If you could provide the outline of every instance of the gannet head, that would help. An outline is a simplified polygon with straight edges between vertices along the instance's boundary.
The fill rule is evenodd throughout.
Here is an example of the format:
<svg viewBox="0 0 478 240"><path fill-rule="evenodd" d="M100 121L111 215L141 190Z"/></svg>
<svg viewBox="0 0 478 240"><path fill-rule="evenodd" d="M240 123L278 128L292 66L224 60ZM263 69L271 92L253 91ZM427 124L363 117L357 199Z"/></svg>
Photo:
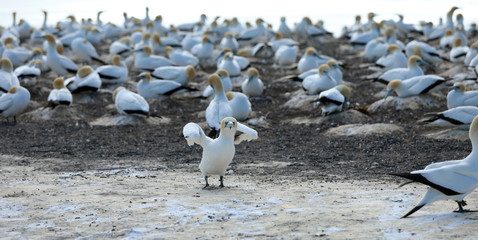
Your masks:
<svg viewBox="0 0 478 240"><path fill-rule="evenodd" d="M375 13L371 12L369 12L367 16L369 20L371 20L377 15Z"/></svg>
<svg viewBox="0 0 478 240"><path fill-rule="evenodd" d="M188 65L188 67L187 65L185 69L187 77L190 80L194 79L196 72L195 74L195 70L193 66L192 65Z"/></svg>
<svg viewBox="0 0 478 240"><path fill-rule="evenodd" d="M77 75L81 78L83 78L89 75L93 72L93 69L88 65L84 65L86 66L82 66L77 72Z"/></svg>
<svg viewBox="0 0 478 240"><path fill-rule="evenodd" d="M319 75L324 74L326 74L330 72L330 67L326 64L322 64L318 69Z"/></svg>
<svg viewBox="0 0 478 240"><path fill-rule="evenodd" d="M460 82L456 82L458 83L454 83L452 87L450 87L450 90L452 90L463 93L464 92L466 91L466 88L464 84Z"/></svg>
<svg viewBox="0 0 478 240"><path fill-rule="evenodd" d="M304 17L303 20L304 21L308 24L306 25L312 25L312 22L310 18L308 17Z"/></svg>
<svg viewBox="0 0 478 240"><path fill-rule="evenodd" d="M469 135L470 138L472 142L472 146L474 150L477 146L478 148L478 116L475 116L470 126Z"/></svg>
<svg viewBox="0 0 478 240"><path fill-rule="evenodd" d="M148 21L146 24L146 28L153 28L154 26L154 25L153 21Z"/></svg>
<svg viewBox="0 0 478 240"><path fill-rule="evenodd" d="M220 134L224 133L228 133L228 135L232 134L232 135L236 132L237 128L237 121L235 118L231 117L226 117L221 121L220 130Z"/></svg>
<svg viewBox="0 0 478 240"><path fill-rule="evenodd" d="M119 66L121 66L121 62L120 59L121 59L120 55L114 55L111 62L112 62L112 65Z"/></svg>
<svg viewBox="0 0 478 240"><path fill-rule="evenodd" d="M55 45L56 44L55 39L55 38L52 34L48 33L44 35L45 39L47 40L48 44L53 45Z"/></svg>
<svg viewBox="0 0 478 240"><path fill-rule="evenodd" d="M149 31L143 31L142 38L143 43L144 41L148 41L150 39L151 35Z"/></svg>
<svg viewBox="0 0 478 240"><path fill-rule="evenodd" d="M152 78L151 74L148 72L143 72L139 74L136 78L136 79L141 80L143 80L147 82L151 82Z"/></svg>
<svg viewBox="0 0 478 240"><path fill-rule="evenodd" d="M328 61L327 64L328 65L330 69L336 68L340 70L342 70L342 67L335 60L332 59Z"/></svg>
<svg viewBox="0 0 478 240"><path fill-rule="evenodd" d="M114 102L116 98L117 95L120 91L125 89L125 88L121 86L117 88L116 88L113 93L112 95L113 101Z"/></svg>
<svg viewBox="0 0 478 240"><path fill-rule="evenodd" d="M424 62L420 56L414 55L412 56L408 59L408 66L415 66L419 64L419 63L424 64L426 64L426 62Z"/></svg>
<svg viewBox="0 0 478 240"><path fill-rule="evenodd" d="M361 20L361 16L360 15L356 15L355 17L355 21L358 22L362 21Z"/></svg>
<svg viewBox="0 0 478 240"><path fill-rule="evenodd" d="M34 48L32 51L34 56L39 56L43 55L43 51L39 48Z"/></svg>
<svg viewBox="0 0 478 240"><path fill-rule="evenodd" d="M458 37L457 36L454 40L454 47L458 47L462 45L462 39Z"/></svg>
<svg viewBox="0 0 478 240"><path fill-rule="evenodd" d="M347 99L349 99L351 95L351 89L347 86L343 84L341 84L337 86L337 88L343 96Z"/></svg>
<svg viewBox="0 0 478 240"><path fill-rule="evenodd" d="M203 36L202 41L202 43L208 43L212 44L212 42L209 36L205 35L207 36Z"/></svg>
<svg viewBox="0 0 478 240"><path fill-rule="evenodd" d="M166 45L165 52L166 56L168 56L174 49L174 48L168 45L167 47Z"/></svg>
<svg viewBox="0 0 478 240"><path fill-rule="evenodd" d="M8 72L12 72L13 68L13 66L11 60L7 58L2 58L1 60L0 58L1 64L1 69L4 71Z"/></svg>
<svg viewBox="0 0 478 240"><path fill-rule="evenodd" d="M402 83L401 80L396 79L391 81L387 84L387 93L384 99L386 99L392 92L396 90L400 87Z"/></svg>
<svg viewBox="0 0 478 240"><path fill-rule="evenodd" d="M232 53L230 52L228 52L224 54L224 60L232 61L234 57Z"/></svg>
<svg viewBox="0 0 478 240"><path fill-rule="evenodd" d="M153 42L158 43L162 42L161 41L161 38L159 33L155 32L154 32L152 36Z"/></svg>
<svg viewBox="0 0 478 240"><path fill-rule="evenodd" d="M258 77L259 75L259 73L257 69L253 67L249 68L247 71L247 75L250 77L248 78L254 77Z"/></svg>
<svg viewBox="0 0 478 240"><path fill-rule="evenodd" d="M478 41L477 41L473 43L470 48L473 49L478 50Z"/></svg>
<svg viewBox="0 0 478 240"><path fill-rule="evenodd" d="M403 21L404 18L402 14L397 14L398 18L399 16L400 21Z"/></svg>
<svg viewBox="0 0 478 240"><path fill-rule="evenodd" d="M14 94L17 92L17 86L12 86L8 91L7 93Z"/></svg>
<svg viewBox="0 0 478 240"><path fill-rule="evenodd" d="M31 63L36 68L41 69L43 65L43 62L41 60L37 59L36 60L32 60Z"/></svg>
<svg viewBox="0 0 478 240"><path fill-rule="evenodd" d="M445 30L445 36L449 36L448 37L453 35L453 33L452 29L448 28Z"/></svg>
<svg viewBox="0 0 478 240"><path fill-rule="evenodd" d="M454 6L449 10L449 12L447 14L448 17L452 17L453 13L458 9L460 9L458 7Z"/></svg>
<svg viewBox="0 0 478 240"><path fill-rule="evenodd" d="M286 19L283 15L280 19L281 22L285 22L286 20Z"/></svg>
<svg viewBox="0 0 478 240"><path fill-rule="evenodd" d="M155 17L155 21L162 22L162 15L158 15Z"/></svg>
<svg viewBox="0 0 478 240"><path fill-rule="evenodd" d="M211 74L208 79L208 83L211 85L215 92L219 92L223 91L223 86L221 78L216 74Z"/></svg>
<svg viewBox="0 0 478 240"><path fill-rule="evenodd" d="M385 36L385 38L389 38L391 36L395 33L395 29L391 27L387 27L384 34Z"/></svg>
<svg viewBox="0 0 478 240"><path fill-rule="evenodd" d="M226 91L226 96L229 101L233 99L234 97L234 92L230 91L228 91L227 93Z"/></svg>
<svg viewBox="0 0 478 240"><path fill-rule="evenodd" d="M62 54L63 54L64 50L63 44L60 42L57 44L56 45L56 49L57 53Z"/></svg>
<svg viewBox="0 0 478 240"><path fill-rule="evenodd" d="M221 79L229 77L229 75L227 71L228 70L222 69L218 69L216 72L216 73Z"/></svg>
<svg viewBox="0 0 478 240"><path fill-rule="evenodd" d="M62 77L60 77L56 78L53 82L53 88L56 89L60 89L64 88L64 81Z"/></svg>
<svg viewBox="0 0 478 240"><path fill-rule="evenodd" d="M399 46L395 44L391 44L387 47L387 51L390 53L393 53L394 51L401 50Z"/></svg>
<svg viewBox="0 0 478 240"><path fill-rule="evenodd" d="M151 56L152 52L152 49L148 46L142 46L142 47L139 51L143 52L146 56Z"/></svg>

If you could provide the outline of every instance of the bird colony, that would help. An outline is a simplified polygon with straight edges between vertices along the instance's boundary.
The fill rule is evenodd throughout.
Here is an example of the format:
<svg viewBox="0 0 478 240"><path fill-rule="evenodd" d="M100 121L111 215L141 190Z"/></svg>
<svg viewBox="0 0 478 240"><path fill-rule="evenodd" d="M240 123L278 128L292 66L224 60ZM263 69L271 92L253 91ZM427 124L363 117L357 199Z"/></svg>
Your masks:
<svg viewBox="0 0 478 240"><path fill-rule="evenodd" d="M470 154L462 160L439 161L411 172L391 172L389 173L430 187L415 207L402 217L407 217L426 205L439 200L454 200L458 205L458 212L466 211L464 198L478 186L478 121L478 88L476 82L478 74L478 29L475 24L465 26L463 14L454 14L460 9L453 7L443 15L444 19L438 25L424 20L418 24L406 23L404 16L398 15L396 19L376 21L376 13L369 13L365 22L359 16L336 37L326 29L323 20L314 24L308 16L296 24L288 23L283 16L279 26L272 26L259 17L254 24L241 22L236 18L217 17L212 20L202 14L197 22L165 26L160 15L150 19L148 9L144 18L131 17L124 13L124 23L120 25L104 22L99 11L96 20L68 16L67 20L56 23L49 22L45 10L43 24L29 23L22 19L18 23L13 12L13 25L1 27L0 50L0 113L5 119L3 127L16 127L26 122L56 121L73 122L83 117L91 107L104 112L91 125L106 117L112 118L112 127L123 124L145 125L158 123L165 119L158 107L169 103L167 111L181 113L171 102L186 101L198 108L198 114L189 116L182 130L185 145L197 145L202 154L197 160L205 188L216 189L210 181L211 176L219 178L219 187L227 186L226 174L236 154L235 144L253 146L254 141L261 141L262 132L267 131L271 122L280 121L255 110L255 106L288 112L303 111L322 123L337 121L342 124L365 123L372 117L420 109L426 112L440 111L416 123L454 126L469 132L472 149ZM277 89L281 87L281 100L271 97L271 92Z"/></svg>

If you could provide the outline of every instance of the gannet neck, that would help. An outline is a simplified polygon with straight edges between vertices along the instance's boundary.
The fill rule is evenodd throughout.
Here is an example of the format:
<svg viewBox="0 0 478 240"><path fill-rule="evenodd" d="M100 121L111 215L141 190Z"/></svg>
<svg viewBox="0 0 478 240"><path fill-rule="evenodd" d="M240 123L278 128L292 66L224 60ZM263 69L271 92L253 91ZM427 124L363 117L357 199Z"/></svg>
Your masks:
<svg viewBox="0 0 478 240"><path fill-rule="evenodd" d="M472 143L472 153L469 155L478 155L478 117L475 117L470 125L469 136ZM476 159L478 158L473 158Z"/></svg>

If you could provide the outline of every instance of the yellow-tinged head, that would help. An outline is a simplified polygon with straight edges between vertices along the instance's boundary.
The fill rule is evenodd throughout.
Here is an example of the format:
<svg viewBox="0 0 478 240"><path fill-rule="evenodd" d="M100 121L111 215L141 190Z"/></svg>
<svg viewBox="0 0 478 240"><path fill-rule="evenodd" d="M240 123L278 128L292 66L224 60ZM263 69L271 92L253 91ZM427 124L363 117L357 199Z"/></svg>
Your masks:
<svg viewBox="0 0 478 240"><path fill-rule="evenodd" d="M228 91L227 93L226 91L226 96L229 101L233 99L234 97L234 92L230 91Z"/></svg>
<svg viewBox="0 0 478 240"><path fill-rule="evenodd" d="M195 76L196 75L194 67L192 65L188 65L185 70L186 72L187 78L190 80L192 80Z"/></svg>
<svg viewBox="0 0 478 240"><path fill-rule="evenodd" d="M275 32L274 34L274 38L278 40L278 39L282 39L282 34L278 32Z"/></svg>
<svg viewBox="0 0 478 240"><path fill-rule="evenodd" d="M14 40L12 39L14 38L8 37L4 39L4 45L6 45L13 44Z"/></svg>
<svg viewBox="0 0 478 240"><path fill-rule="evenodd" d="M141 50L148 56L150 56L152 53L152 49L148 46L143 46Z"/></svg>
<svg viewBox="0 0 478 240"><path fill-rule="evenodd" d="M206 43L207 42L211 43L210 37L206 35L207 36L203 36L202 41L202 43Z"/></svg>
<svg viewBox="0 0 478 240"><path fill-rule="evenodd" d="M53 88L56 89L60 89L64 88L64 81L62 77L60 77L56 78L53 82Z"/></svg>
<svg viewBox="0 0 478 240"><path fill-rule="evenodd" d="M330 71L330 67L326 64L323 64L319 66L318 70L319 74L326 73L328 73Z"/></svg>
<svg viewBox="0 0 478 240"><path fill-rule="evenodd" d="M393 52L399 50L401 50L399 46L395 44L391 44L387 47L387 51L389 52Z"/></svg>
<svg viewBox="0 0 478 240"><path fill-rule="evenodd" d="M43 51L39 48L34 48L32 51L34 55L42 55L43 53Z"/></svg>
<svg viewBox="0 0 478 240"><path fill-rule="evenodd" d="M355 18L356 21L359 22L361 21L361 16L360 15L356 15Z"/></svg>
<svg viewBox="0 0 478 240"><path fill-rule="evenodd" d="M140 79L141 79L147 82L151 82L152 78L151 74L148 72L143 72L141 73L135 78Z"/></svg>
<svg viewBox="0 0 478 240"><path fill-rule="evenodd" d="M221 78L225 78L229 77L229 75L227 71L228 70L222 69L218 69L216 72L216 74L220 76Z"/></svg>
<svg viewBox="0 0 478 240"><path fill-rule="evenodd" d="M402 81L398 79L397 79L390 81L387 85L387 89L391 89L395 90L399 88L401 85Z"/></svg>
<svg viewBox="0 0 478 240"><path fill-rule="evenodd" d="M84 65L86 66L82 66L77 72L77 75L82 78L86 77L87 76L93 72L93 69L88 65Z"/></svg>
<svg viewBox="0 0 478 240"><path fill-rule="evenodd" d="M317 52L315 48L313 47L308 47L305 52L306 55L313 55L317 54Z"/></svg>
<svg viewBox="0 0 478 240"><path fill-rule="evenodd" d="M375 13L371 12L369 12L367 16L369 20L371 20L377 15Z"/></svg>
<svg viewBox="0 0 478 240"><path fill-rule="evenodd" d="M143 31L142 37L142 41L146 41L150 39L151 35L149 31Z"/></svg>
<svg viewBox="0 0 478 240"><path fill-rule="evenodd" d="M224 55L224 60L231 60L232 61L234 57L232 52L226 52Z"/></svg>
<svg viewBox="0 0 478 240"><path fill-rule="evenodd" d="M55 43L55 38L52 34L48 33L44 35L45 38L49 44L54 45L55 45L56 41Z"/></svg>
<svg viewBox="0 0 478 240"><path fill-rule="evenodd" d="M223 86L221 78L216 74L211 74L208 79L208 83L212 86L215 92L220 91L218 92L223 91Z"/></svg>
<svg viewBox="0 0 478 240"><path fill-rule="evenodd" d="M233 51L229 48L224 48L222 51L222 52L224 55L229 52L233 53L231 52Z"/></svg>
<svg viewBox="0 0 478 240"><path fill-rule="evenodd" d="M417 63L422 62L422 58L420 56L416 55L412 55L408 60L408 65L410 66L417 65Z"/></svg>
<svg viewBox="0 0 478 240"><path fill-rule="evenodd" d="M454 47L458 47L462 45L462 39L458 37L457 36L454 40Z"/></svg>
<svg viewBox="0 0 478 240"><path fill-rule="evenodd" d="M451 16L450 17L453 15L454 11L455 11L460 8L457 8L459 7L453 6L447 14L447 16Z"/></svg>
<svg viewBox="0 0 478 240"><path fill-rule="evenodd" d="M445 30L445 36L452 36L453 34L453 33L452 29L448 28Z"/></svg>
<svg viewBox="0 0 478 240"><path fill-rule="evenodd" d="M162 15L157 15L155 18L156 21L162 22Z"/></svg>
<svg viewBox="0 0 478 240"><path fill-rule="evenodd" d="M460 82L456 82L458 83L454 83L452 87L453 90L461 92L465 92L466 90L466 88L464 84Z"/></svg>
<svg viewBox="0 0 478 240"><path fill-rule="evenodd" d="M478 41L477 41L475 42L471 45L472 50L473 49L477 49L478 51Z"/></svg>
<svg viewBox="0 0 478 240"><path fill-rule="evenodd" d="M476 146L477 147L478 142L478 116L475 116L470 126L469 135L470 138L472 142L472 146L474 150Z"/></svg>
<svg viewBox="0 0 478 240"><path fill-rule="evenodd" d="M146 24L147 29L148 28L150 28L154 27L154 23L152 21L148 21Z"/></svg>
<svg viewBox="0 0 478 240"><path fill-rule="evenodd" d="M220 130L221 133L225 131L222 130L233 130L234 133L237 129L237 120L235 118L231 117L226 117L221 121Z"/></svg>
<svg viewBox="0 0 478 240"><path fill-rule="evenodd" d="M121 66L121 60L120 62L121 58L120 55L114 55L112 59L112 64L116 66Z"/></svg>
<svg viewBox="0 0 478 240"><path fill-rule="evenodd" d="M13 94L15 94L17 90L17 86L12 86L8 91L8 93Z"/></svg>
<svg viewBox="0 0 478 240"><path fill-rule="evenodd" d="M153 40L155 43L159 43L161 42L161 38L159 33L155 32L154 31L152 38L153 36Z"/></svg>
<svg viewBox="0 0 478 240"><path fill-rule="evenodd" d="M174 48L168 45L167 47L166 45L165 51L166 55L170 55L168 54L174 50Z"/></svg>
<svg viewBox="0 0 478 240"><path fill-rule="evenodd" d="M7 58L2 58L1 60L0 58L1 64L1 69L5 71L10 72L13 70L13 66L11 60Z"/></svg>
<svg viewBox="0 0 478 240"><path fill-rule="evenodd" d="M235 36L230 32L226 32L224 36L227 38L232 38Z"/></svg>
<svg viewBox="0 0 478 240"><path fill-rule="evenodd" d="M386 28L385 33L384 32L385 37L388 37L393 35L395 31L395 29L391 27L387 27L389 28Z"/></svg>
<svg viewBox="0 0 478 240"><path fill-rule="evenodd" d="M42 60L38 59L33 60L31 61L36 68L41 69L43 65L43 64Z"/></svg>
<svg viewBox="0 0 478 240"><path fill-rule="evenodd" d="M340 92L344 97L348 99L349 97L350 99L351 93L351 89L347 86L343 84L339 84L341 85L337 85L339 86L337 87Z"/></svg>
<svg viewBox="0 0 478 240"><path fill-rule="evenodd" d="M56 43L56 50L59 54L63 54L64 50L63 44L62 43L58 43L57 45Z"/></svg>
<svg viewBox="0 0 478 240"><path fill-rule="evenodd" d="M257 69L253 67L252 67L247 70L247 74L248 76L257 77L259 76L259 73Z"/></svg>

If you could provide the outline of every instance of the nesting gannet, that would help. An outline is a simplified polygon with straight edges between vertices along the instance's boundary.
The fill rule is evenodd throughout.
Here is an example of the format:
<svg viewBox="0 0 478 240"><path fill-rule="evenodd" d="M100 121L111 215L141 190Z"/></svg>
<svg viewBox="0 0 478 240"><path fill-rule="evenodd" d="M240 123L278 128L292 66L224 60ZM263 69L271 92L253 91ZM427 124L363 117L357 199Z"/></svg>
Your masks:
<svg viewBox="0 0 478 240"><path fill-rule="evenodd" d="M264 89L264 85L262 81L259 77L259 73L256 68L250 67L247 71L247 77L244 81L241 86L242 92L250 97L257 97L261 96Z"/></svg>
<svg viewBox="0 0 478 240"><path fill-rule="evenodd" d="M478 107L474 106L460 106L452 108L445 111L439 112L428 118L421 120L423 122L435 125L452 126L456 126L462 129L468 129L472 121L478 114Z"/></svg>
<svg viewBox="0 0 478 240"><path fill-rule="evenodd" d="M448 109L454 108L460 106L478 106L478 90L472 91L466 91L465 85L463 83L459 82L457 83L453 83L455 84L451 87L451 91L448 93L447 98L447 105Z"/></svg>
<svg viewBox="0 0 478 240"><path fill-rule="evenodd" d="M72 95L70 91L64 86L64 83L63 78L59 77L60 78L56 78L53 82L53 88L50 92L48 98L48 104L53 108L54 108L59 105L63 105L70 106L72 102Z"/></svg>
<svg viewBox="0 0 478 240"><path fill-rule="evenodd" d="M422 170L413 171L410 173L393 173L392 175L403 177L413 181L422 183L430 187L420 202L411 210L402 217L403 218L407 217L420 209L424 206L439 200L453 200L457 202L459 210L459 212L464 212L463 206L467 205L463 199L475 189L478 185L478 174L477 155L476 150L478 142L478 119L476 116L470 125L469 136L472 143L472 151L467 157L462 160L456 160L434 163L427 166Z"/></svg>
<svg viewBox="0 0 478 240"><path fill-rule="evenodd" d="M103 84L104 83L121 83L125 82L128 75L128 69L125 63L121 62L121 58L120 55L114 55L111 61L112 65L104 65L97 68L96 71L100 77Z"/></svg>
<svg viewBox="0 0 478 240"><path fill-rule="evenodd" d="M246 57L234 55L233 58L239 65L241 70L241 71L245 70L250 67L250 62ZM222 51L217 57L217 65L219 66L224 59L224 55L229 52L233 53L231 49L226 48L222 50Z"/></svg>
<svg viewBox="0 0 478 240"><path fill-rule="evenodd" d="M127 115L131 115L141 117L147 117L149 114L149 105L144 98L140 95L136 93L132 92L128 90L123 87L118 87L113 93L113 101L115 102L115 106L117 110L120 114Z"/></svg>
<svg viewBox="0 0 478 240"><path fill-rule="evenodd" d="M241 68L239 64L234 58L234 56L232 52L228 52L224 54L223 61L220 61L218 65L217 66L218 69L222 69L226 70L231 77L235 77L239 76L241 72Z"/></svg>
<svg viewBox="0 0 478 240"><path fill-rule="evenodd" d="M159 98L162 96L166 96L171 95L181 90L187 89L179 83L175 81L171 80L166 80L152 79L150 72L144 72L135 77L140 80L137 85L137 89L139 94L145 98L150 99Z"/></svg>
<svg viewBox="0 0 478 240"><path fill-rule="evenodd" d="M420 56L423 60L430 63L439 62L443 61L443 59L435 48L431 46L426 43L413 40L407 44L405 49L407 57L411 57L412 55L416 55Z"/></svg>
<svg viewBox="0 0 478 240"><path fill-rule="evenodd" d="M260 18L256 20L256 26L257 27L246 30L239 35L236 39L240 42L241 41L246 41L251 43L255 43L263 41L263 40L268 41L271 35L272 35L268 29L264 26L264 20Z"/></svg>
<svg viewBox="0 0 478 240"><path fill-rule="evenodd" d="M342 71L343 69L341 65L336 61L332 59L326 62L330 69L330 76L338 83L336 84L341 84L343 79L343 75Z"/></svg>
<svg viewBox="0 0 478 240"><path fill-rule="evenodd" d="M445 35L441 37L440 42L440 47L443 49L451 49L453 45L454 35L453 36L453 31L450 29L446 29L445 34Z"/></svg>
<svg viewBox="0 0 478 240"><path fill-rule="evenodd" d="M21 85L26 86L31 86L35 85L36 81L36 79L41 73L42 61L40 60L31 60L27 65L23 65L15 69L14 72L21 84Z"/></svg>
<svg viewBox="0 0 478 240"><path fill-rule="evenodd" d="M391 81L395 79L398 79L403 80L408 79L412 77L424 75L423 71L418 64L421 63L425 64L425 63L419 56L413 55L408 60L408 67L406 68L397 68L391 69L387 71L376 79L379 83L380 82L387 84Z"/></svg>
<svg viewBox="0 0 478 240"><path fill-rule="evenodd" d="M47 58L44 54L43 56L43 51L39 48L35 48L31 51L33 52L32 59L33 60L40 60L42 63L41 68L41 72L43 73L47 72L51 70L48 66L47 63Z"/></svg>
<svg viewBox="0 0 478 240"><path fill-rule="evenodd" d="M477 41L473 43L469 49L469 50L466 55L464 62L466 66L470 66L472 59L476 57L478 53L478 41ZM473 67L472 65L471 67Z"/></svg>
<svg viewBox="0 0 478 240"><path fill-rule="evenodd" d="M2 92L6 92L13 86L19 86L20 84L18 78L14 73L13 68L11 61L7 58L4 58L0 59L0 67L1 65L0 72L0 95Z"/></svg>
<svg viewBox="0 0 478 240"><path fill-rule="evenodd" d="M252 56L258 58L267 60L272 58L274 56L274 52L272 46L270 46L266 41L265 43L261 42L259 43L257 43L251 50L251 52Z"/></svg>
<svg viewBox="0 0 478 240"><path fill-rule="evenodd" d="M140 49L135 51L136 55L135 53L134 67L138 69L149 71L153 71L157 68L163 66L172 66L173 64L170 60L164 57L156 55L151 55L152 51L150 47L148 46L144 46Z"/></svg>
<svg viewBox="0 0 478 240"><path fill-rule="evenodd" d="M105 38L115 38L120 35L122 34L122 30L110 24L108 24L102 27L103 30L101 30L96 27L91 28L88 32L87 30L86 36L85 38L93 45L97 47L101 46L102 45Z"/></svg>
<svg viewBox="0 0 478 240"><path fill-rule="evenodd" d="M216 74L212 74L208 79L209 84L213 86L214 92L214 97L209 104L206 110L206 120L208 125L213 131L217 133L220 129L220 124L222 119L226 117L232 117L232 110L230 106L223 87L221 78Z"/></svg>
<svg viewBox="0 0 478 240"><path fill-rule="evenodd" d="M351 91L349 87L345 85L341 84L329 89L321 92L318 97L319 104L321 108L323 115L327 115L334 112L341 112L346 102L351 96Z"/></svg>
<svg viewBox="0 0 478 240"><path fill-rule="evenodd" d="M2 55L3 58L9 58L12 63L14 68L15 68L24 64L29 60L31 59L32 55L32 51L26 48L17 46L16 48L12 43L13 39L9 37L5 39L4 44L5 48Z"/></svg>
<svg viewBox="0 0 478 240"><path fill-rule="evenodd" d="M191 49L191 53L201 60L208 59L212 58L213 54L214 47L213 43L208 36L205 36L202 38L202 42L196 45Z"/></svg>
<svg viewBox="0 0 478 240"><path fill-rule="evenodd" d="M235 155L235 149L234 144L238 144L243 141L248 141L257 139L258 135L256 131L238 122L232 117L222 118L219 126L220 130L219 138L213 139L206 136L202 128L197 123L189 123L184 126L183 130L183 134L189 146L196 144L200 145L203 149L202 158L199 167L206 183L204 188L209 187L208 178L212 175L220 175L220 187L224 187L223 181L226 170ZM243 133L236 137L235 138L236 131Z"/></svg>
<svg viewBox="0 0 478 240"><path fill-rule="evenodd" d="M468 53L469 49L469 47L468 46L464 46L463 47L461 38L455 38L454 41L453 47L450 51L450 61L455 62L460 62L464 61L467 53Z"/></svg>
<svg viewBox="0 0 478 240"><path fill-rule="evenodd" d="M141 37L141 41L135 44L133 49L135 50L135 51L140 49L144 46L148 46L152 48L152 44L151 40L150 42L151 36L150 32L145 30L142 35Z"/></svg>
<svg viewBox="0 0 478 240"><path fill-rule="evenodd" d="M379 35L379 26L377 23L373 22L370 26L370 30L357 35L353 36L350 41L350 44L356 48L364 47L368 42L378 37Z"/></svg>
<svg viewBox="0 0 478 240"><path fill-rule="evenodd" d="M182 46L182 44L178 42L175 38L169 37L165 37L155 32L152 36L153 41L152 42L152 48L156 54L161 54L165 52L165 48L168 46L170 46L174 48L181 48Z"/></svg>
<svg viewBox="0 0 478 240"><path fill-rule="evenodd" d="M123 37L118 40L114 41L110 46L109 49L109 53L112 55L119 55L123 57L125 57L129 56L132 52L132 42L130 38L128 37Z"/></svg>
<svg viewBox="0 0 478 240"><path fill-rule="evenodd" d="M232 82L227 71L223 69L218 69L215 73L221 78L223 87L225 92L232 91L233 85L232 87ZM212 86L210 85L208 85L204 90L202 96L205 97L209 97L213 95L214 94L214 90Z"/></svg>
<svg viewBox="0 0 478 240"><path fill-rule="evenodd" d="M102 82L98 73L94 70L89 65L85 65L78 70L77 74L73 77L66 80L65 83L66 87L73 93L76 93L84 91L97 91L101 86Z"/></svg>
<svg viewBox="0 0 478 240"><path fill-rule="evenodd" d="M47 54L47 63L50 68L58 75L63 76L69 73L76 73L78 69L78 68L73 61L66 57L59 54L58 53L56 47L56 42L54 36L51 34L45 34L45 37L48 43Z"/></svg>
<svg viewBox="0 0 478 240"><path fill-rule="evenodd" d="M330 57L318 54L315 48L309 46L306 50L304 55L299 60L297 68L299 72L299 74L301 74L311 69L317 69L320 65L328 63L326 62L331 59Z"/></svg>
<svg viewBox="0 0 478 240"><path fill-rule="evenodd" d="M278 48L274 55L275 63L280 66L288 66L293 64L296 62L298 51L298 47L296 46L285 46L285 45Z"/></svg>
<svg viewBox="0 0 478 240"><path fill-rule="evenodd" d="M9 117L14 116L14 122L16 122L16 116L20 114L27 106L30 100L30 94L28 90L20 86L12 86L7 93L0 96L0 112L2 116L6 118L7 122Z"/></svg>
<svg viewBox="0 0 478 240"><path fill-rule="evenodd" d="M444 78L434 75L421 75L423 76L418 76L410 78L403 80L396 79L391 81L387 84L387 97L394 91L397 93L398 97L406 97L413 96L426 93L433 88L445 82Z"/></svg>
<svg viewBox="0 0 478 240"><path fill-rule="evenodd" d="M71 46L73 52L79 61L86 64L91 64L93 59L94 60L102 64L106 64L104 61L99 58L99 56L94 47L86 38L77 38L72 41Z"/></svg>
<svg viewBox="0 0 478 240"><path fill-rule="evenodd" d="M389 44L385 42L384 38L379 37L369 41L365 46L364 55L366 58L372 61L375 61L381 57L386 54L387 48Z"/></svg>
<svg viewBox="0 0 478 240"><path fill-rule="evenodd" d="M231 32L227 32L221 40L219 45L221 49L225 49L226 48L231 49L231 51L236 54L239 48L239 45L237 41L234 37L234 36Z"/></svg>
<svg viewBox="0 0 478 240"><path fill-rule="evenodd" d="M296 41L290 38L283 38L283 36L279 33L275 33L274 36L275 37L268 42L268 43L272 48L274 51L275 52L282 46L286 46L290 47L295 46L299 46L299 43Z"/></svg>
<svg viewBox="0 0 478 240"><path fill-rule="evenodd" d="M330 67L326 64L324 64L319 67L318 72L316 75L312 75L305 78L302 83L304 89L306 89L310 95L316 94L334 87L338 84L337 83L330 75Z"/></svg>
<svg viewBox="0 0 478 240"><path fill-rule="evenodd" d="M243 121L247 119L249 115L252 111L251 108L251 104L247 95L243 94L244 93L228 91L227 93L226 91L226 96L229 101L229 104L232 110L232 117L236 118L238 120Z"/></svg>
<svg viewBox="0 0 478 240"><path fill-rule="evenodd" d="M160 79L170 80L175 81L182 85L183 86L185 86L195 77L196 73L194 67L190 65L186 66L169 66L159 67L154 70L151 74L153 77Z"/></svg>
<svg viewBox="0 0 478 240"><path fill-rule="evenodd" d="M171 46L167 46L165 49L166 56L168 56L168 57L173 64L177 66L186 66L190 65L194 67L199 63L199 60L193 55L190 52L179 49L175 49Z"/></svg>
<svg viewBox="0 0 478 240"><path fill-rule="evenodd" d="M392 44L391 44L387 47L387 51L385 55L379 58L376 62L377 65L385 70L388 70L396 68L406 68L407 66L407 58L398 45Z"/></svg>

